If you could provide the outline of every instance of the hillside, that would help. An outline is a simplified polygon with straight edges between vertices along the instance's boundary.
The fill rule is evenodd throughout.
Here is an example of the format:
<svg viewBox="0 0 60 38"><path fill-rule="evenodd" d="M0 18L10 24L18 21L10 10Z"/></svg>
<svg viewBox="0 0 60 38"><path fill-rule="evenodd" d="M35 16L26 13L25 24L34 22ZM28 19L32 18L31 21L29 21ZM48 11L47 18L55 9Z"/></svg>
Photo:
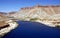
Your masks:
<svg viewBox="0 0 60 38"><path fill-rule="evenodd" d="M60 19L60 9L59 11L60 7L60 6L45 6L35 5L37 6L30 7L26 7L22 8L16 13L12 15L12 17L20 19L25 19L36 18L43 19L41 18L48 19Z"/></svg>

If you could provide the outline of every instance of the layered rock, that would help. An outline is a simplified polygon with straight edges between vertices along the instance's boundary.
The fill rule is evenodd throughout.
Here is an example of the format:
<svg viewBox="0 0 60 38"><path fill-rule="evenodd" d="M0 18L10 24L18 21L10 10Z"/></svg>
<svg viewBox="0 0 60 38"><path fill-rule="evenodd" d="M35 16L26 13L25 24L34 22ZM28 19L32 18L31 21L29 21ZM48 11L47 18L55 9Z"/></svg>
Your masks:
<svg viewBox="0 0 60 38"><path fill-rule="evenodd" d="M54 18L59 19L60 19L59 15L60 17L60 9L59 11L60 7L60 6L43 6L38 5L31 7L21 8L17 13L13 14L13 17L18 18L22 18L20 19L25 18L23 19L30 18L43 18L52 19L56 19Z"/></svg>

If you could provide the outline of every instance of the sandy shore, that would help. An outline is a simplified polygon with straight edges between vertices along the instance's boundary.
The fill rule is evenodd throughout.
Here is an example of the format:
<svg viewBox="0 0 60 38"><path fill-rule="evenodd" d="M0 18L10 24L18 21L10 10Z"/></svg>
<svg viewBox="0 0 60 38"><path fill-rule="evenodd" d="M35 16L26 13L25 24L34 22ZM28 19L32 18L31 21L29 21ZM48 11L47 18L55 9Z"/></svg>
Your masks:
<svg viewBox="0 0 60 38"><path fill-rule="evenodd" d="M11 20L8 21L6 21L9 25L9 27L4 28L0 30L0 36L2 36L14 29L19 25L15 22Z"/></svg>
<svg viewBox="0 0 60 38"><path fill-rule="evenodd" d="M56 22L52 21L43 21L37 20L35 21L46 25L52 27L60 26L60 22L58 25L58 22L54 21Z"/></svg>

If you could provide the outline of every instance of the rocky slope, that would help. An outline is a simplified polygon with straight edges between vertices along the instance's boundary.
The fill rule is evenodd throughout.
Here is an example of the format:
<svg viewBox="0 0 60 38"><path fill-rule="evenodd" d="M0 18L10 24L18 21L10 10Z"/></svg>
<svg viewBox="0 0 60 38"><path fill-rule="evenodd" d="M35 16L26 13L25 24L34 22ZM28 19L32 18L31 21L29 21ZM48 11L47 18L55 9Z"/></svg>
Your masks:
<svg viewBox="0 0 60 38"><path fill-rule="evenodd" d="M48 19L60 19L60 6L45 6L35 5L37 6L29 7L21 8L18 12L12 15L12 17L14 17L20 19L25 19L36 18L43 19L41 18Z"/></svg>

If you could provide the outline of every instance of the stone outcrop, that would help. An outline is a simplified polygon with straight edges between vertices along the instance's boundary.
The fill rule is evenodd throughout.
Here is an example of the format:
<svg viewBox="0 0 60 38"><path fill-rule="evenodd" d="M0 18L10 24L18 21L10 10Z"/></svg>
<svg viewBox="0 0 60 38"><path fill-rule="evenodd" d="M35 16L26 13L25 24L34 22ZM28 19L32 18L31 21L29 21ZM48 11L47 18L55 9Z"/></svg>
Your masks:
<svg viewBox="0 0 60 38"><path fill-rule="evenodd" d="M53 19L60 19L60 6L45 6L35 5L37 6L29 7L21 8L18 12L12 15L12 17L14 17L20 19L33 18L40 18Z"/></svg>

